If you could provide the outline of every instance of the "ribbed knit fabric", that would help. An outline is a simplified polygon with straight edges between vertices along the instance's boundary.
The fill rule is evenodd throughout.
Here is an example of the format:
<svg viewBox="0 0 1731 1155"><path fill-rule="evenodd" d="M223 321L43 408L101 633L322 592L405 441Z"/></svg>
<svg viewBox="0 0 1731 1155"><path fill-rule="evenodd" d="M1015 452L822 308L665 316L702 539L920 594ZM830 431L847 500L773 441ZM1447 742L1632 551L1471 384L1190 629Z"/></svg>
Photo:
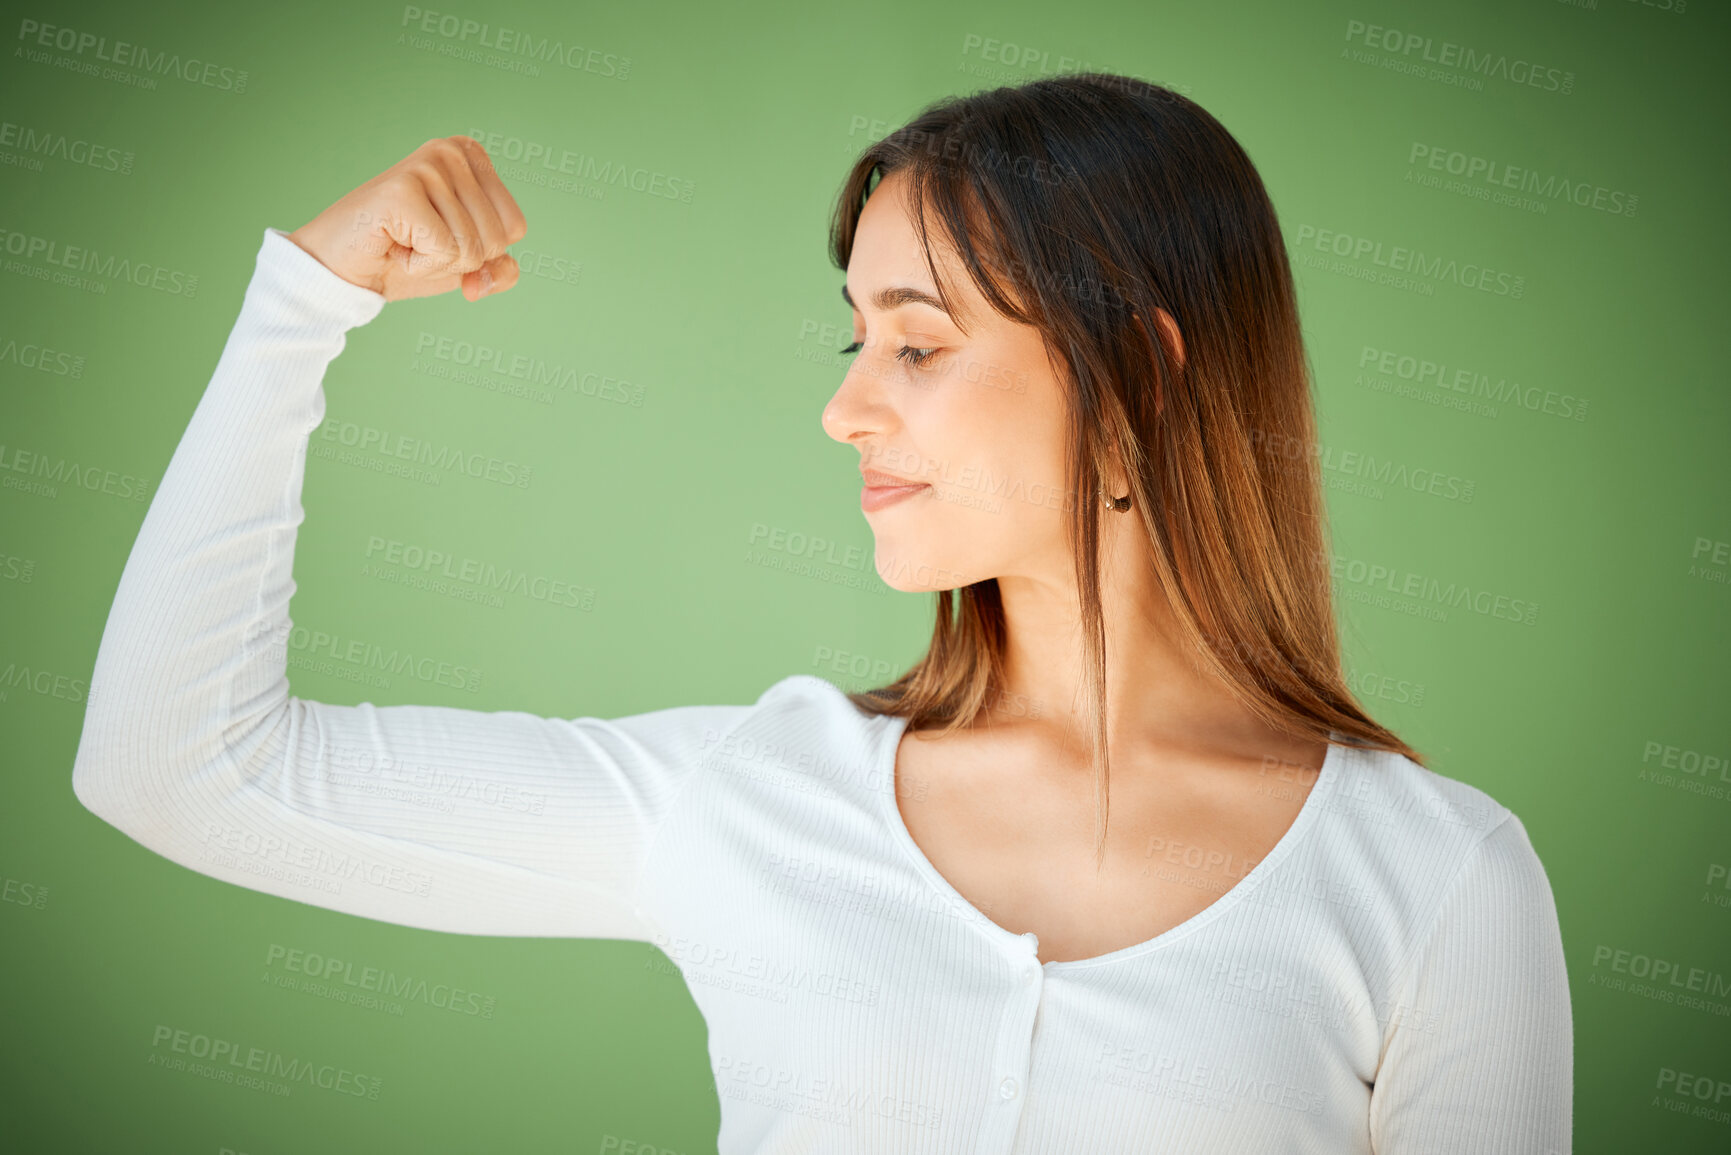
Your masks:
<svg viewBox="0 0 1731 1155"><path fill-rule="evenodd" d="M418 706L333 705L291 697L286 676L293 560L308 439L324 416L324 369L386 300L335 275L273 228L267 230L238 320L136 537L101 641L72 782L82 804L150 850L218 880L365 918L462 934L629 938L657 943L680 968L708 1025L724 1153L1317 1153L1562 1155L1571 1149L1572 1021L1560 933L1548 879L1519 819L1484 792L1393 755L1334 744L1293 826L1258 864L1222 873L1213 905L1150 941L1092 959L1039 964L1035 938L998 927L947 884L910 838L894 797L894 755L905 721L863 715L828 681L799 674L773 684L751 705L682 706L608 720ZM1156 852L1153 871L1182 865Z"/></svg>

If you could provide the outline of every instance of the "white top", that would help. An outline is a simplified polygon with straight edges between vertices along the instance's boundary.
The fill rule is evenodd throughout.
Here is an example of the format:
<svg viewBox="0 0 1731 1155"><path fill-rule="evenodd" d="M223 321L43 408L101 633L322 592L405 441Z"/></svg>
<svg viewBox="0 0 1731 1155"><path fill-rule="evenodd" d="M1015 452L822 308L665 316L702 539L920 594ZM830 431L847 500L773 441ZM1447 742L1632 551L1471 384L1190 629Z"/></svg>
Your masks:
<svg viewBox="0 0 1731 1155"><path fill-rule="evenodd" d="M274 229L267 229L238 320L136 537L101 641L72 782L83 805L151 850L203 874L281 897L391 923L466 934L625 938L657 943L680 968L705 1019L721 1107L720 1152L1103 1153L1119 1152L1568 1153L1571 1139L1572 1033L1567 975L1550 884L1519 819L1485 793L1397 756L1334 743L1295 823L1268 854L1199 914L1146 942L1088 960L1038 963L1035 937L998 927L950 887L909 837L891 789L902 719L863 715L828 681L799 674L773 684L752 704L683 706L612 719L407 705L334 705L292 697L285 672L292 567L308 438L326 412L321 378L351 329L376 317L386 298L341 279Z"/></svg>

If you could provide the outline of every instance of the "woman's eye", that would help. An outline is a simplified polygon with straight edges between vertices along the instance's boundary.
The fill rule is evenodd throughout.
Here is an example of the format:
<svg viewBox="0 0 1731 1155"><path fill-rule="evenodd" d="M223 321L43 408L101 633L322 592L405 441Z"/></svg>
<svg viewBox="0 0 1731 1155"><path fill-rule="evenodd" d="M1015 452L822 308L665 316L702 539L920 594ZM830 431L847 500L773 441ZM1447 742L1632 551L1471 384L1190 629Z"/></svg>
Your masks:
<svg viewBox="0 0 1731 1155"><path fill-rule="evenodd" d="M908 346L904 346L896 351L895 356L916 367L923 365L939 351L936 347L924 349ZM849 354L861 351L864 342L857 340L839 352Z"/></svg>

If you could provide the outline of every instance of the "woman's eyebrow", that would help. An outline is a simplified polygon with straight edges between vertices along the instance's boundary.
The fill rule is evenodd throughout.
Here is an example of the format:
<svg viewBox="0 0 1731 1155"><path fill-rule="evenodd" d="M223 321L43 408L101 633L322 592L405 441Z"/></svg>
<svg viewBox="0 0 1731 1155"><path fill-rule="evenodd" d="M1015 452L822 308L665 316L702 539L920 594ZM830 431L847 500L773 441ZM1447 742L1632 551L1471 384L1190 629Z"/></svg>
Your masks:
<svg viewBox="0 0 1731 1155"><path fill-rule="evenodd" d="M920 289L910 286L891 286L878 290L872 297L872 302L879 311L889 311L906 304L923 304L951 316L937 297ZM857 308L845 282L841 285L841 296L852 307Z"/></svg>

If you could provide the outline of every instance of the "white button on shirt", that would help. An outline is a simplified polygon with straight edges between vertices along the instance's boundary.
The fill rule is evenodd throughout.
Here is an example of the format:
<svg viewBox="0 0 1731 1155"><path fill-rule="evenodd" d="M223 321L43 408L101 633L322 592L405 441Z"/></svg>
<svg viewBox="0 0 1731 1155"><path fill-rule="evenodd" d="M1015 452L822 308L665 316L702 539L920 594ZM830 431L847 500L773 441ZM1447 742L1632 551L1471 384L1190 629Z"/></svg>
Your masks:
<svg viewBox="0 0 1731 1155"><path fill-rule="evenodd" d="M1560 935L1548 880L1519 819L1484 792L1393 755L1334 744L1291 829L1247 875L1218 878L1213 905L1151 940L1094 958L1038 964L1034 940L994 924L944 881L906 831L893 792L895 748L906 722L863 714L832 684L805 674L779 680L749 704L672 706L613 719L412 705L335 705L289 695L287 648L348 671L439 646L435 638L362 639L296 630L287 613L309 438L325 418L324 369L385 298L341 279L271 228L230 338L138 532L98 652L71 784L85 806L152 850L193 870L252 889L387 922L466 934L629 938L657 944L679 966L706 1021L724 1155L895 1152L915 1155L1241 1150L1336 1155L1451 1153L1570 1150L1572 1027ZM585 414L549 412L585 439ZM683 655L724 672L725 652ZM1184 868L1153 853L1150 872ZM609 664L600 651L568 660Z"/></svg>

